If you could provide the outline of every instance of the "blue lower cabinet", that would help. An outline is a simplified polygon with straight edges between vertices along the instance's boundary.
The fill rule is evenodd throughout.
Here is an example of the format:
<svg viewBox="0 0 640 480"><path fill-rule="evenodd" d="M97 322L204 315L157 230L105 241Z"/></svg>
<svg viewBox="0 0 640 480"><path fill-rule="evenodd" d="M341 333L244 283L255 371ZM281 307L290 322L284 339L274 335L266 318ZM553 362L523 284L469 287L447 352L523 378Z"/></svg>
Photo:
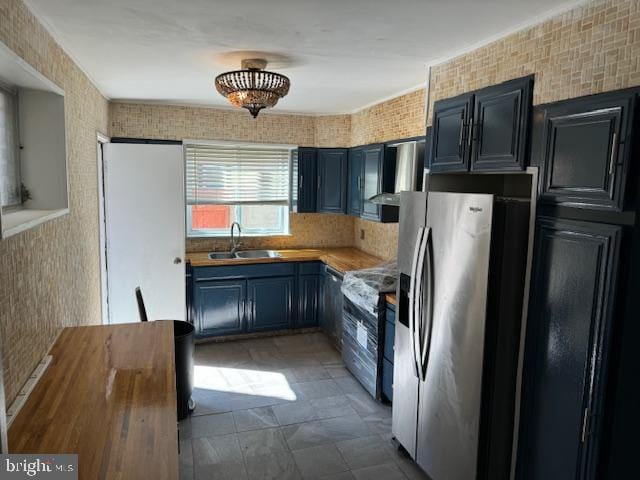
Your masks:
<svg viewBox="0 0 640 480"><path fill-rule="evenodd" d="M248 291L248 329L253 332L289 328L293 326L293 297L295 281L295 276L258 279L251 279L247 281Z"/></svg>
<svg viewBox="0 0 640 480"><path fill-rule="evenodd" d="M209 267L194 267L190 269L191 295L187 295L188 304L187 309L191 312L197 335L200 338L303 327L317 326L319 321L321 277L321 262L303 262L299 264L286 263Z"/></svg>
<svg viewBox="0 0 640 480"><path fill-rule="evenodd" d="M247 281L243 280L219 280L198 282L194 283L194 300L195 324L198 336L211 336L244 333L245 329L245 313L244 309L246 294L246 287Z"/></svg>
<svg viewBox="0 0 640 480"><path fill-rule="evenodd" d="M319 317L320 275L300 275L298 282L298 313L296 323L296 327L312 327L318 325Z"/></svg>
<svg viewBox="0 0 640 480"><path fill-rule="evenodd" d="M393 376L395 329L396 310L394 305L387 303L386 318L384 332L384 343L382 373L382 392L384 397L389 401L393 401Z"/></svg>
<svg viewBox="0 0 640 480"><path fill-rule="evenodd" d="M388 401L393 402L393 364L389 362L385 357L383 360L382 385L382 394Z"/></svg>

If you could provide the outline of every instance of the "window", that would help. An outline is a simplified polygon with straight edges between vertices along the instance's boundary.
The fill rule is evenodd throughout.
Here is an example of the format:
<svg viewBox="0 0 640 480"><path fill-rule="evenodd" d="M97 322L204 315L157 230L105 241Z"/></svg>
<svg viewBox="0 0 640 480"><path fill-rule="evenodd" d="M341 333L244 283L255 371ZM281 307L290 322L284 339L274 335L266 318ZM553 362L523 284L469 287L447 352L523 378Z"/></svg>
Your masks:
<svg viewBox="0 0 640 480"><path fill-rule="evenodd" d="M22 202L21 195L21 184L19 154L18 149L17 95L7 89L0 87L0 205L2 208L19 206Z"/></svg>
<svg viewBox="0 0 640 480"><path fill-rule="evenodd" d="M231 224L236 221L241 225L243 235L280 235L289 233L289 213L291 201L291 160L293 147L272 145L238 144L225 142L197 143L185 142L186 181L187 235L191 237L216 236L228 236Z"/></svg>

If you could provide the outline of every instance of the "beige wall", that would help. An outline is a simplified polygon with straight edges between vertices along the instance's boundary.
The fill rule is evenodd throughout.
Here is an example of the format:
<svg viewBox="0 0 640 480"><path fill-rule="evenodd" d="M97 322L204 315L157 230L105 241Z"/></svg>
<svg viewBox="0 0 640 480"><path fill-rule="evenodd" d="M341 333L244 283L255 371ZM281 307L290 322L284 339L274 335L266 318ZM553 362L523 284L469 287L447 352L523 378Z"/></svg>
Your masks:
<svg viewBox="0 0 640 480"><path fill-rule="evenodd" d="M100 283L97 187L96 131L107 132L107 102L22 3L18 0L0 0L0 40L39 71L62 88L65 94L70 214L9 238L0 241L0 335L3 357L6 398L9 404L48 349L62 327L100 323Z"/></svg>
<svg viewBox="0 0 640 480"><path fill-rule="evenodd" d="M287 236L259 237L242 237L243 247L251 249L265 248L272 249L277 249L327 247L343 247L352 246L353 240L354 218L349 216L330 214L312 214L290 214L290 226L291 234ZM211 238L203 238L201 239L189 239L187 249L193 252L204 251L229 250L229 239Z"/></svg>
<svg viewBox="0 0 640 480"><path fill-rule="evenodd" d="M636 0L595 0L542 23L506 37L469 53L433 67L431 82L431 113L433 101L446 98L528 74L535 74L534 105L628 87L640 85L640 3ZM425 90L421 90L375 106L352 115L351 122L351 144L357 145L423 134ZM360 248L386 258L397 248L397 227L356 220L354 227L354 244ZM365 240L360 240L360 229L365 230Z"/></svg>
<svg viewBox="0 0 640 480"><path fill-rule="evenodd" d="M273 143L287 143L305 146L330 147L347 147L415 136L424 135L425 101L425 90L418 90L360 111L352 115L312 116L277 114L262 112L255 121L244 111L222 109L141 104L110 103L110 136L181 140L186 138L199 139L234 140ZM396 256L398 224L383 225L365 220L327 215L307 215L291 214L291 236L246 239L245 245L257 248L287 248L305 246L356 246L371 254L387 259ZM189 239L186 247L190 251L227 249L227 240L203 239ZM365 239L361 240L361 230L365 230Z"/></svg>
<svg viewBox="0 0 640 480"><path fill-rule="evenodd" d="M432 73L431 102L521 76L535 73L534 104L540 104L574 97L633 86L640 84L640 3L636 0L595 0L540 24L511 35L433 68Z"/></svg>
<svg viewBox="0 0 640 480"><path fill-rule="evenodd" d="M111 103L109 109L109 134L113 137L124 137L179 140L188 139L227 140L289 144L304 146L326 146L349 147L350 129L350 117L346 115L325 116L319 117L304 115L277 114L263 112L254 120L246 111L196 107L117 103ZM353 236L353 220L349 217L329 215L308 215L292 214L290 218L291 236L245 238L244 245L250 248L288 248L306 246L351 246ZM187 251L219 250L228 249L228 240L214 239L187 239Z"/></svg>
<svg viewBox="0 0 640 480"><path fill-rule="evenodd" d="M95 130L106 131L109 113L109 134L116 136L163 138L227 139L317 146L350 146L424 134L424 90L419 90L349 115L319 117L262 113L256 121L243 111L187 107L111 104L108 109L104 99L19 0L0 0L0 40L66 91L70 194L71 214L0 242L0 323L7 398L10 402L62 326L98 323L100 306L95 143ZM432 71L432 101L535 72L534 104L541 103L640 84L640 3L636 0L597 0L536 26L515 34L435 67ZM294 215L292 221L293 236L265 241L285 246L352 244L385 258L393 257L397 241L397 226L377 224L358 219L313 215ZM360 241L360 229L365 231L365 239ZM203 249L214 245L198 243Z"/></svg>
<svg viewBox="0 0 640 480"><path fill-rule="evenodd" d="M392 99L354 113L351 117L351 145L355 146L423 135L425 134L425 90L421 89Z"/></svg>

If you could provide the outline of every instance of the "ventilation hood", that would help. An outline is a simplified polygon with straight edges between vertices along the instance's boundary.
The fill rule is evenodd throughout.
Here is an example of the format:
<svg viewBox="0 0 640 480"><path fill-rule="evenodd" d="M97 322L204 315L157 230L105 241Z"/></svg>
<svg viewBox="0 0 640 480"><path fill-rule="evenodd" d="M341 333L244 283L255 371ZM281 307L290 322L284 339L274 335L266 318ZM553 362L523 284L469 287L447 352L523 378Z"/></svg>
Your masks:
<svg viewBox="0 0 640 480"><path fill-rule="evenodd" d="M424 164L425 144L425 140L413 140L411 141L403 141L387 145L389 147L389 155L394 149L396 153L396 164L394 188L394 192L384 192L367 199L374 204L400 206L400 192L405 191L419 191L422 187L422 183Z"/></svg>

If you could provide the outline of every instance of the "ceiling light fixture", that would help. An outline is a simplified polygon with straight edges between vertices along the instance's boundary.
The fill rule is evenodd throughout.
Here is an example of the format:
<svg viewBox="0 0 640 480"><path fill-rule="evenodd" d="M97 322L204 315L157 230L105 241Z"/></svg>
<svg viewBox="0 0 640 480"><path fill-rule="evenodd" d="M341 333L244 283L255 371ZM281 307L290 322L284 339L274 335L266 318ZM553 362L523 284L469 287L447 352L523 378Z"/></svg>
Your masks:
<svg viewBox="0 0 640 480"><path fill-rule="evenodd" d="M241 70L230 71L217 76L215 82L217 91L228 99L235 106L248 109L255 119L261 110L275 106L279 99L287 95L290 85L289 79L284 75L263 70L268 63L263 59L248 59L241 62Z"/></svg>

